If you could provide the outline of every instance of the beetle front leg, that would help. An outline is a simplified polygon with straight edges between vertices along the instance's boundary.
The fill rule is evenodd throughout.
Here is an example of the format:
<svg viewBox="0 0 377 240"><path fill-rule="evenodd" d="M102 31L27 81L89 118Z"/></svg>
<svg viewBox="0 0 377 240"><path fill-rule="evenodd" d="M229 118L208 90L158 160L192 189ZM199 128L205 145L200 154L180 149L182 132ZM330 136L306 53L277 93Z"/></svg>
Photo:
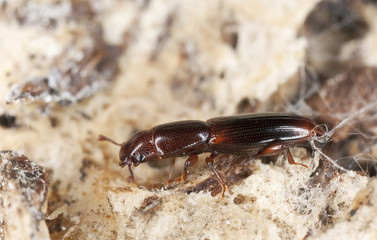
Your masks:
<svg viewBox="0 0 377 240"><path fill-rule="evenodd" d="M170 180L174 172L175 168L175 162L176 158L173 158L171 161L171 165L172 165L169 176L169 180Z"/></svg>
<svg viewBox="0 0 377 240"><path fill-rule="evenodd" d="M308 166L304 164L296 162L295 162L289 149L287 145L282 143L282 141L281 140L277 140L272 142L271 143L258 151L257 155L265 156L269 156L278 154L282 152L284 152L286 156L288 159L289 164L298 165L308 168Z"/></svg>
<svg viewBox="0 0 377 240"><path fill-rule="evenodd" d="M223 180L220 175L214 167L214 154L211 154L210 156L205 159L206 164L209 166L215 175L219 183L222 187L223 191L222 192L222 196L224 199L224 195L226 190L226 185L224 181Z"/></svg>
<svg viewBox="0 0 377 240"><path fill-rule="evenodd" d="M133 172L131 168L131 165L128 165L129 170L130 174L131 175L127 178L128 182L134 182L134 176Z"/></svg>
<svg viewBox="0 0 377 240"><path fill-rule="evenodd" d="M186 181L187 176L187 172L188 168L189 167L197 163L198 161L198 156L196 155L190 155L188 159L185 162L183 172L181 176L173 180L169 180L168 183L175 182L182 182Z"/></svg>

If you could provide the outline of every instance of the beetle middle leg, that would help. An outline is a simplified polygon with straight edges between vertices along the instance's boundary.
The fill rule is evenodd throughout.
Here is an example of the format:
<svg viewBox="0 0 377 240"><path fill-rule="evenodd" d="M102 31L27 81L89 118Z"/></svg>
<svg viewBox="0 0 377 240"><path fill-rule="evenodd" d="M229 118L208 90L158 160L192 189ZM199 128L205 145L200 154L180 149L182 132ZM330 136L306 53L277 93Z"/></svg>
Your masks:
<svg viewBox="0 0 377 240"><path fill-rule="evenodd" d="M187 172L188 168L189 167L197 163L198 161L198 155L192 154L194 155L190 155L188 159L185 162L183 172L181 176L173 180L169 180L168 183L175 182L182 182L186 181L187 176Z"/></svg>
<svg viewBox="0 0 377 240"><path fill-rule="evenodd" d="M223 180L220 175L214 167L214 154L211 154L210 156L205 159L206 164L209 166L215 175L219 183L222 187L223 191L222 194L223 199L224 197L224 196L226 189L226 185L224 181Z"/></svg>
<svg viewBox="0 0 377 240"><path fill-rule="evenodd" d="M296 162L295 162L289 149L287 145L282 143L282 141L280 140L275 140L268 145L258 151L257 155L265 156L269 156L278 154L282 152L284 152L286 156L288 159L289 164L300 165L304 167L308 168L308 166L304 164Z"/></svg>

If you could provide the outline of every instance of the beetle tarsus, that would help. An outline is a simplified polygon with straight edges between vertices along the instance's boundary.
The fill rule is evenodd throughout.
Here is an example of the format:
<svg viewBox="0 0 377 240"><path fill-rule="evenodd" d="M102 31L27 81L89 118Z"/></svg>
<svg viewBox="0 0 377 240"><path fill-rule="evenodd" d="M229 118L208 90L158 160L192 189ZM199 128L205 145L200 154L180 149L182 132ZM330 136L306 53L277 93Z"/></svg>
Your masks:
<svg viewBox="0 0 377 240"><path fill-rule="evenodd" d="M289 164L298 165L300 165L307 168L307 169L310 168L306 165L301 163L295 162L290 151L288 147L286 145L286 153L288 160Z"/></svg>

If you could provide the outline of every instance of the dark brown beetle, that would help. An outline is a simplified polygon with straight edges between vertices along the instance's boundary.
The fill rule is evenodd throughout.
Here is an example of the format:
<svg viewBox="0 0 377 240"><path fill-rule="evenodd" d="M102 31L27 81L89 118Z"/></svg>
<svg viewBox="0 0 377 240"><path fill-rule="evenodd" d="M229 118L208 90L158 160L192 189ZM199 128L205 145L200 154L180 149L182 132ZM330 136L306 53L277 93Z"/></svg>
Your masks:
<svg viewBox="0 0 377 240"><path fill-rule="evenodd" d="M262 114L248 114L213 118L205 122L193 120L173 122L156 126L149 130L138 131L125 142L120 144L100 134L99 139L109 141L121 147L119 154L120 164L123 167L127 165L131 174L131 179L133 179L132 165L136 167L141 163L151 160L180 157L185 155L189 156L185 163L184 169L181 177L175 180L181 181L185 181L188 167L195 164L198 160L198 154L210 151L211 155L205 159L206 163L212 170L223 189L223 197L226 189L226 185L214 167L214 157L216 153L250 153L264 156L277 154L283 152L286 154L289 163L307 167L306 165L295 162L287 145L300 143L313 140L316 137L322 136L323 132L314 121L301 116L283 113L266 113Z"/></svg>

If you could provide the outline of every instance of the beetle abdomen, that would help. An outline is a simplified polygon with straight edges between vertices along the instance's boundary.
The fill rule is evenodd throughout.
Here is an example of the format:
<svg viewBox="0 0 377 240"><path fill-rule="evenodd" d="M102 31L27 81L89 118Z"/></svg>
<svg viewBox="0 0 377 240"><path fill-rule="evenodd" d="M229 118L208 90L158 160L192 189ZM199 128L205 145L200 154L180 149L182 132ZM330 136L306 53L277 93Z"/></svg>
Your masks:
<svg viewBox="0 0 377 240"><path fill-rule="evenodd" d="M242 151L247 151L252 148L265 145L276 140L281 140L290 143L300 142L308 139L311 131L316 125L313 121L303 117L291 114L270 114L247 114L228 117L220 117L211 119L207 121L211 130L209 140L209 146L215 150L219 149L223 150Z"/></svg>

